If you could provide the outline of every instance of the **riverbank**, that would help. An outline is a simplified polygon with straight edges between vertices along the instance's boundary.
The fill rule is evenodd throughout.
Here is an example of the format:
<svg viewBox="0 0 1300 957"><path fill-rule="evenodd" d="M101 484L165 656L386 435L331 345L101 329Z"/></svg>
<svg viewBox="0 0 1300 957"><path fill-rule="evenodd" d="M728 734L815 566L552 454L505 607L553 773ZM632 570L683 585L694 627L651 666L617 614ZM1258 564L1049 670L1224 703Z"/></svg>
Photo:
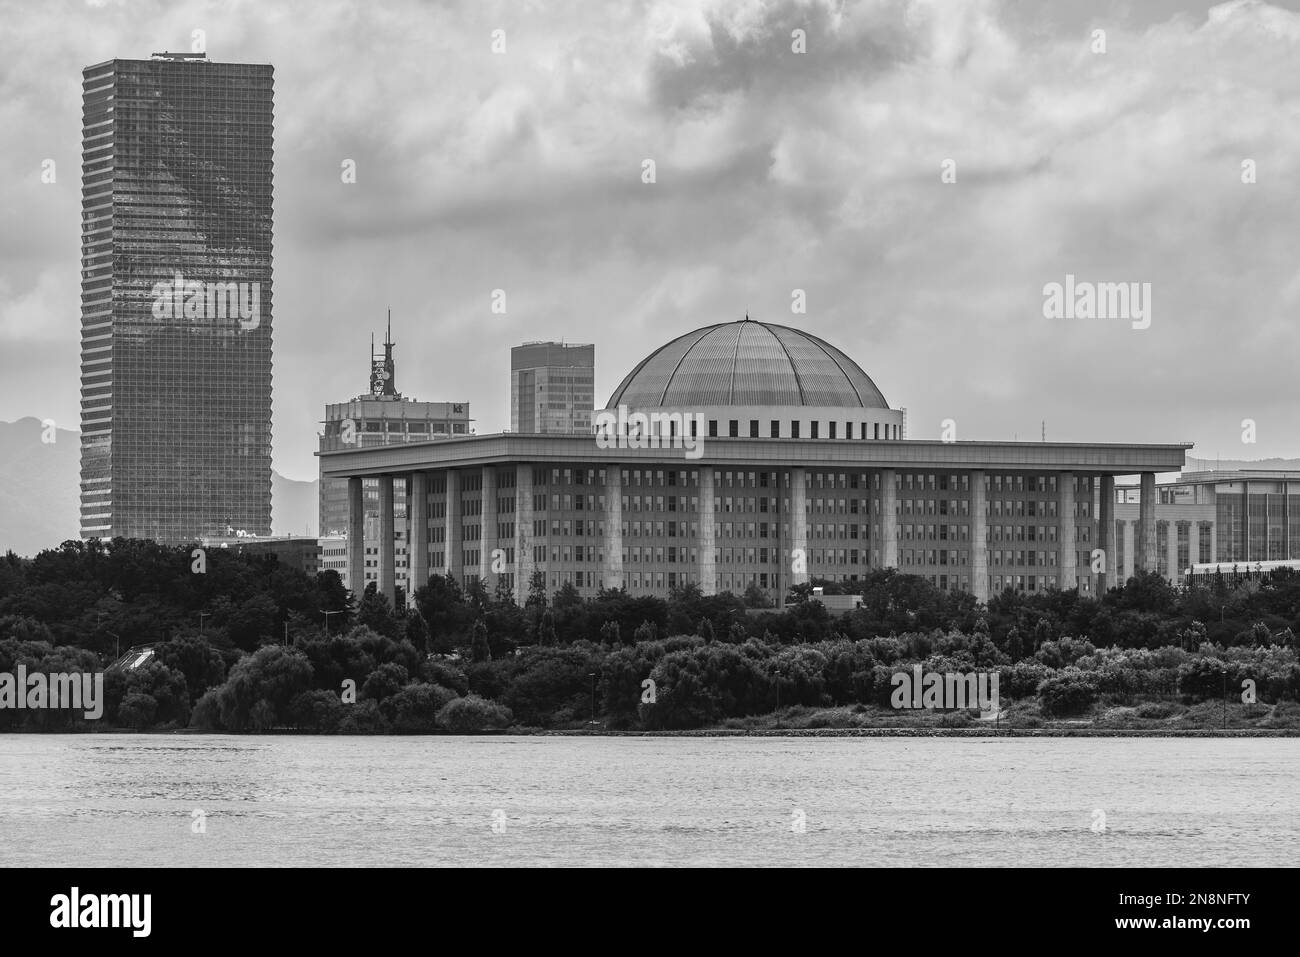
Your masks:
<svg viewBox="0 0 1300 957"><path fill-rule="evenodd" d="M850 708L790 708L778 713L729 720L724 725L693 729L656 730L611 726L608 722L574 723L559 729L523 726L465 731L449 730L340 732L281 727L234 733L252 735L354 737L451 736L685 737L692 738L773 737L858 737L869 738L944 737L1010 737L1029 738L1084 737L1141 738L1247 738L1300 737L1300 708L1286 703L1278 705L1181 705L1171 702L1150 702L1134 707L1109 707L1083 718L1044 719L1031 702L1010 705L997 719L973 716L967 712L906 712L861 706ZM80 733L175 735L217 735L233 733L211 729L167 727L142 731L99 724L78 729ZM62 734L78 732L64 729L43 732L32 730L9 732L23 734Z"/></svg>
<svg viewBox="0 0 1300 957"><path fill-rule="evenodd" d="M599 729L583 730L516 730L507 733L539 736L673 737L701 738L718 737L832 737L894 738L917 737L967 737L982 738L1005 737L1029 738L1102 737L1127 738L1272 738L1300 737L1300 730L1235 729L1155 730L1077 728L1027 729L991 728L883 728L803 729L789 728L754 729L703 729L672 731L619 731Z"/></svg>

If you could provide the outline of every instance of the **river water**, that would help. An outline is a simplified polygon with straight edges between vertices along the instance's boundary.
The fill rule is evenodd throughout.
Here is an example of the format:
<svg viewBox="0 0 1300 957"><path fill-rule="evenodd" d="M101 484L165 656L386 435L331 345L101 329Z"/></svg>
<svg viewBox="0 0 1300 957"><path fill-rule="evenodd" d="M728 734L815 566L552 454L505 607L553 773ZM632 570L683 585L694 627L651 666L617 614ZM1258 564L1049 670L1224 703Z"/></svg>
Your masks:
<svg viewBox="0 0 1300 957"><path fill-rule="evenodd" d="M0 865L200 865L930 865L1293 866L1300 841L1300 739L1050 738L903 738L351 737L97 734L0 736Z"/></svg>

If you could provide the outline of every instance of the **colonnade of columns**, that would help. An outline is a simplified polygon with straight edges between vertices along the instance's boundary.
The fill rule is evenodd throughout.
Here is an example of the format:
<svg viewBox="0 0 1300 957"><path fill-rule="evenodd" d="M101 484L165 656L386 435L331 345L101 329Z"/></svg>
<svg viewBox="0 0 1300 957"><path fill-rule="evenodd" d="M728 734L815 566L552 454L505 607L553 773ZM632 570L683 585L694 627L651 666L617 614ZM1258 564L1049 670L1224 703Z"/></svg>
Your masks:
<svg viewBox="0 0 1300 957"><path fill-rule="evenodd" d="M418 588L430 575L430 471L418 471L405 476L380 476L377 588L392 601L395 597L394 479L403 480L409 520L408 559L410 581ZM1124 568L1117 568L1114 510L1115 476L1101 474L1096 547L1102 554L1087 570L1096 568L1098 593L1131 575L1134 565L1155 571L1158 552L1155 517L1155 473L1141 473L1137 550L1132 546L1133 529L1124 527ZM774 579L782 594L791 585L808 581L807 468L789 469L789 514L777 513L777 539L783 567ZM515 465L514 552L515 598L522 603L537 565L534 553L535 492L532 464ZM604 492L601 586L617 588L626 583L623 565L621 466L607 464ZM713 468L700 469L697 541L682 546L696 548L698 557L692 574L706 594L717 593L715 489ZM878 513L865 518L880 540L862 542L865 555L877 546L882 567L899 568L897 469L874 470L879 477ZM1057 472L1057 508L1060 587L1075 588L1079 582L1075 471ZM987 494L984 469L970 470L971 591L981 601L989 599ZM438 571L459 578L465 573L462 504L465 469L436 470L445 480L442 566ZM481 467L481 502L477 574L486 579L493 568L494 550L499 547L497 465ZM362 477L348 478L348 575L355 591L364 578L365 555ZM1177 566L1177 539L1172 527L1167 552L1171 570ZM1193 522L1192 556L1198 555L1199 530ZM1089 476L1087 501L1091 501L1092 480Z"/></svg>

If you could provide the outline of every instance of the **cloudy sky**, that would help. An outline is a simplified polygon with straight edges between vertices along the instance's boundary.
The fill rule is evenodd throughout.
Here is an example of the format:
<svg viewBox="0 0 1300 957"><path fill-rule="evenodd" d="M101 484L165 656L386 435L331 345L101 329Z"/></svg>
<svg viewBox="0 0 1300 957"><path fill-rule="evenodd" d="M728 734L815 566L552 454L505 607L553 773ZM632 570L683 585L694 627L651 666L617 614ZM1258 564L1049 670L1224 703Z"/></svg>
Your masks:
<svg viewBox="0 0 1300 957"><path fill-rule="evenodd" d="M0 420L34 416L78 428L80 70L93 62L189 48L193 30L203 30L212 59L275 64L275 467L287 476L309 479L322 407L365 390L369 339L393 308L400 388L421 400L469 400L480 433L508 427L509 345L557 337L596 343L598 405L638 359L672 337L703 325L750 317L809 329L854 356L895 406L908 407L911 437L939 437L942 419L955 419L958 439L1038 438L1045 419L1048 440L1196 442L1195 456L1245 458L1300 454L1300 69L1298 3L1084 0L957 2L684 2L242 3L56 2L0 4L0 217ZM1127 319L1045 319L1043 287L1069 274L1086 281L1151 283L1151 327L1135 330ZM1242 444L1242 419L1256 421L1257 443ZM794 289L806 291L807 314L791 314ZM506 290L506 314L491 312L492 290ZM56 182L40 182L45 159L56 160ZM342 183L341 163L356 161L356 183ZM643 160L656 162L656 183L642 182ZM806 53L793 52L793 30L805 31ZM1243 183L1244 161L1253 161L1256 183ZM494 30L504 31L505 52L493 52Z"/></svg>

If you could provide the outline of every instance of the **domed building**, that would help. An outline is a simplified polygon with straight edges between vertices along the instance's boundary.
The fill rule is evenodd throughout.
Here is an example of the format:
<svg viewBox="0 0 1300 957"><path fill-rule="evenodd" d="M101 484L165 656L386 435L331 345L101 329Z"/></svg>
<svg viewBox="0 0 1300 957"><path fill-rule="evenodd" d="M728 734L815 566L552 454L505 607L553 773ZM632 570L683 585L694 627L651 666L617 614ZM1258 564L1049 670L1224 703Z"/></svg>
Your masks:
<svg viewBox="0 0 1300 957"><path fill-rule="evenodd" d="M434 575L484 579L491 593L503 580L522 604L536 573L549 593L569 583L589 597L608 587L665 597L675 588L693 583L709 594L757 589L776 605L793 585L816 578L852 584L874 569L891 568L925 577L940 589L969 591L982 601L1006 588L1029 591L1059 588L1095 593L1115 582L1118 568L1155 568L1166 544L1156 541L1155 473L1181 470L1188 444L1152 445L940 440L903 437L903 418L854 358L809 331L746 319L697 328L658 347L626 374L584 434L486 434L378 447L322 450L322 477L347 478L352 509L348 542L348 574L358 582L367 563L377 564L381 592L399 596L394 558L395 497L407 502L410 590ZM1115 536L1115 476L1141 474L1142 501L1135 544ZM364 548L362 481L380 480L381 543L372 559Z"/></svg>
<svg viewBox="0 0 1300 957"><path fill-rule="evenodd" d="M624 379L607 402L606 410L648 414L689 416L707 422L706 437L890 439L901 438L902 412L891 409L877 386L854 360L814 335L792 328L746 320L700 328L673 340L647 356Z"/></svg>

